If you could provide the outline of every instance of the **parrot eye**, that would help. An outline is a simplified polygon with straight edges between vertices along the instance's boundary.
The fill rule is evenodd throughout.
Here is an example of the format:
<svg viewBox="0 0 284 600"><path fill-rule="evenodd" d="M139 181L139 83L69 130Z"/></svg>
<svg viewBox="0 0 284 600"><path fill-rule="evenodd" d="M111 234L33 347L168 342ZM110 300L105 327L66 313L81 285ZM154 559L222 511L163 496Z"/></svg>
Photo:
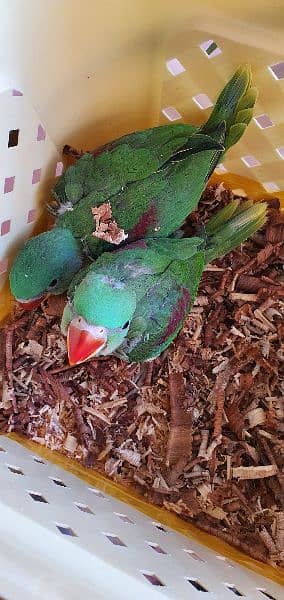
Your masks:
<svg viewBox="0 0 284 600"><path fill-rule="evenodd" d="M124 330L127 329L129 325L129 321L128 321L123 325L122 329Z"/></svg>
<svg viewBox="0 0 284 600"><path fill-rule="evenodd" d="M51 289L55 287L56 287L57 283L58 283L58 279L53 279L49 285L49 289Z"/></svg>

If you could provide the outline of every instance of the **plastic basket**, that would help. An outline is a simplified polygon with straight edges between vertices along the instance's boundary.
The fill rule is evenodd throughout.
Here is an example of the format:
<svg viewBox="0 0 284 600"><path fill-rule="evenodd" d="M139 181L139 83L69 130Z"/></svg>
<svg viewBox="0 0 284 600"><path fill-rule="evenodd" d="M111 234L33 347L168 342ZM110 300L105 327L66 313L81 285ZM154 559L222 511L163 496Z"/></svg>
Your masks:
<svg viewBox="0 0 284 600"><path fill-rule="evenodd" d="M1 21L0 98L0 318L8 314L10 302L6 277L12 258L26 237L44 225L41 208L53 180L62 172L61 149L65 142L87 150L126 132L180 119L200 123L206 119L218 91L239 63L251 62L255 82L260 91L254 120L243 139L216 170L215 176L256 198L271 193L283 198L284 180L284 40L283 36L284 2L258 1L257 5L242 1L190 2L110 0L100 3L89 0L49 0L44 3L33 0L0 0ZM7 600L85 598L200 598L206 592L206 597L232 600L235 595L260 600L267 598L281 600L281 571L256 562L165 512L149 505L123 489L49 452L41 450L24 441L2 437L0 452L0 596Z"/></svg>

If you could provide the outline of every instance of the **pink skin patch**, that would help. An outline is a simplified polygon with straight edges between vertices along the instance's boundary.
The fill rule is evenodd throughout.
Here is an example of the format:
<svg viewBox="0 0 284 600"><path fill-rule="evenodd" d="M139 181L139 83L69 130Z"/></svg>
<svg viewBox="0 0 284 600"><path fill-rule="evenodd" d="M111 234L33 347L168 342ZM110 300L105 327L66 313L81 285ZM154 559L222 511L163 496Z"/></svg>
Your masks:
<svg viewBox="0 0 284 600"><path fill-rule="evenodd" d="M4 185L4 194L12 192L14 188L15 180L15 176L11 177L5 178Z"/></svg>
<svg viewBox="0 0 284 600"><path fill-rule="evenodd" d="M41 124L39 124L37 134L37 141L44 141L46 137L46 132L44 128L43 128Z"/></svg>
<svg viewBox="0 0 284 600"><path fill-rule="evenodd" d="M7 272L8 266L8 259L2 259L4 260L0 260L0 275L1 275Z"/></svg>
<svg viewBox="0 0 284 600"><path fill-rule="evenodd" d="M56 163L55 176L56 177L62 176L61 175L63 171L63 163L60 161Z"/></svg>
<svg viewBox="0 0 284 600"><path fill-rule="evenodd" d="M11 224L11 220L6 220L1 223L1 236L3 236L9 233L10 231Z"/></svg>
<svg viewBox="0 0 284 600"><path fill-rule="evenodd" d="M33 223L36 219L36 215L37 211L36 209L31 209L28 211L27 220L27 224Z"/></svg>
<svg viewBox="0 0 284 600"><path fill-rule="evenodd" d="M41 177L41 169L35 169L34 171L33 169L32 180L32 184L36 184L40 181Z"/></svg>

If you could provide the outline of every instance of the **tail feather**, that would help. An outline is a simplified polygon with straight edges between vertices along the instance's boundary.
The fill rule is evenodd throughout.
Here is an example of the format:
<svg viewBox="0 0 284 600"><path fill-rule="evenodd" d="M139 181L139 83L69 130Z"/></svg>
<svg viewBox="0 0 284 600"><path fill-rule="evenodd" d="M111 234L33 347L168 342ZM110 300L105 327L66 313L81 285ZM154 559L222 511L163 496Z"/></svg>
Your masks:
<svg viewBox="0 0 284 600"><path fill-rule="evenodd" d="M214 108L208 120L202 128L202 133L210 134L219 122L225 121L226 127L225 150L227 150L238 141L245 131L253 116L253 110L257 97L257 89L252 86L252 79L250 66L243 67L239 67L235 73L223 89L217 100Z"/></svg>
<svg viewBox="0 0 284 600"><path fill-rule="evenodd" d="M232 202L214 216L208 223L205 228L206 247L205 252L206 261L209 262L227 253L236 248L251 236L265 224L267 216L267 203L257 203L250 205L246 202L242 205L238 205L234 202Z"/></svg>

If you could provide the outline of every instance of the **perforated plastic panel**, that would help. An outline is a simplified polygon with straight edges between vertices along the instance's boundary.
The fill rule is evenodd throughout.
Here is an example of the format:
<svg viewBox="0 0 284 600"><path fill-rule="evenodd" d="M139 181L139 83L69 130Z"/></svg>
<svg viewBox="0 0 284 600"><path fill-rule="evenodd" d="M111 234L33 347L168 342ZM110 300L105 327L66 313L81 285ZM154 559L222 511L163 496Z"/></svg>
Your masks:
<svg viewBox="0 0 284 600"><path fill-rule="evenodd" d="M0 437L0 487L1 491L0 514L0 595L9 600L21 600L25 598L79 598L79 592L84 591L84 600L94 598L139 598L143 596L181 599L190 598L199 600L204 596L221 600L233 600L234 596L244 596L252 600L265 600L266 597L277 600L281 598L280 586L249 571L160 524L152 522L148 517L127 505L94 488L62 469L34 455L12 440ZM31 595L19 595L18 587L25 570L26 586ZM33 557L29 567L25 566L28 552ZM111 597L109 588L110 580L113 592ZM14 553L10 551L13 542ZM52 572L52 580L47 576Z"/></svg>

